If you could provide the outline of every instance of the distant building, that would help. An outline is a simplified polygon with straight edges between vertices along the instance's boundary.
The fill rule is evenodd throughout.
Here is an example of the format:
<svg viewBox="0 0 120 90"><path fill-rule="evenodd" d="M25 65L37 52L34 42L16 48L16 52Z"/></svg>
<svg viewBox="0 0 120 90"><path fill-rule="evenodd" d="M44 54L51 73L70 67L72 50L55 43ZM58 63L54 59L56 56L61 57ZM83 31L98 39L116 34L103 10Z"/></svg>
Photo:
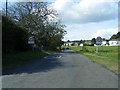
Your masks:
<svg viewBox="0 0 120 90"><path fill-rule="evenodd" d="M116 46L120 45L120 41L117 40L119 39L113 39L109 41L110 46Z"/></svg>
<svg viewBox="0 0 120 90"><path fill-rule="evenodd" d="M66 42L65 41L64 46L72 46L73 42Z"/></svg>
<svg viewBox="0 0 120 90"><path fill-rule="evenodd" d="M74 46L78 46L78 43L74 43Z"/></svg>
<svg viewBox="0 0 120 90"><path fill-rule="evenodd" d="M109 45L109 41L103 40L101 46L108 46Z"/></svg>
<svg viewBox="0 0 120 90"><path fill-rule="evenodd" d="M81 46L83 46L83 44L78 45Z"/></svg>
<svg viewBox="0 0 120 90"><path fill-rule="evenodd" d="M64 46L79 46L77 42L66 42L65 41Z"/></svg>
<svg viewBox="0 0 120 90"><path fill-rule="evenodd" d="M88 45L92 44L91 41L92 40L85 40L84 44L90 44Z"/></svg>
<svg viewBox="0 0 120 90"><path fill-rule="evenodd" d="M102 42L101 46L116 46L120 45L120 41L117 40L119 39L113 39L109 41L102 41Z"/></svg>
<svg viewBox="0 0 120 90"><path fill-rule="evenodd" d="M109 41L107 40L103 40L101 45L99 46L116 46L120 45L120 41L117 40L119 39L113 39ZM79 45L79 43L77 42L65 42L63 46L82 46L85 44L87 45L91 45L92 44L91 40L84 40L84 42L83 42ZM94 46L97 46L95 43Z"/></svg>

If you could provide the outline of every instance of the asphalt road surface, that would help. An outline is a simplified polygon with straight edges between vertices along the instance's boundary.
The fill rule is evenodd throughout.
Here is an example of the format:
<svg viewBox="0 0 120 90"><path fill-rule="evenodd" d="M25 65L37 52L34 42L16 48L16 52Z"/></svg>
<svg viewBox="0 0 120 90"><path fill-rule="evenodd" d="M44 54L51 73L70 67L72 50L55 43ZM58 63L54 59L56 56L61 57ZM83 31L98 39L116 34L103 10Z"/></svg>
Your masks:
<svg viewBox="0 0 120 90"><path fill-rule="evenodd" d="M101 65L97 63L92 62L91 60L86 57L82 55L78 54L71 50L65 50L64 52L60 53L58 53L46 56L41 59L36 60L19 67L16 68L3 71L2 80L2 87L5 88L118 88L118 76L112 72L105 68Z"/></svg>

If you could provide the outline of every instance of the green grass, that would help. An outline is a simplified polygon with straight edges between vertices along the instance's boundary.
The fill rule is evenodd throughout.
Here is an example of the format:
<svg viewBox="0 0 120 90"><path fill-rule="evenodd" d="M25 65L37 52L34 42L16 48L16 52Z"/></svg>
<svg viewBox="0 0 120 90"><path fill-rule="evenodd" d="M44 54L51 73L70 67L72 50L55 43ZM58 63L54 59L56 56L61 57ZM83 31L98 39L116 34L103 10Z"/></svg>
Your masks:
<svg viewBox="0 0 120 90"><path fill-rule="evenodd" d="M77 46L78 47L72 46L74 47L68 47L71 49L77 52L78 53L79 53L86 56L92 60L96 62L104 65L105 67L118 74L120 74L120 72L118 72L118 46L99 46L99 50L98 48L99 52L97 53L95 52L96 48L97 47L91 46L85 46L86 51L83 50L83 47Z"/></svg>
<svg viewBox="0 0 120 90"><path fill-rule="evenodd" d="M30 61L35 60L42 57L46 55L55 53L57 51L40 51L42 52L38 51L35 52L29 51L25 52L24 52L13 54L8 54L4 55L3 53L2 60L2 68L5 69L17 66L25 63Z"/></svg>

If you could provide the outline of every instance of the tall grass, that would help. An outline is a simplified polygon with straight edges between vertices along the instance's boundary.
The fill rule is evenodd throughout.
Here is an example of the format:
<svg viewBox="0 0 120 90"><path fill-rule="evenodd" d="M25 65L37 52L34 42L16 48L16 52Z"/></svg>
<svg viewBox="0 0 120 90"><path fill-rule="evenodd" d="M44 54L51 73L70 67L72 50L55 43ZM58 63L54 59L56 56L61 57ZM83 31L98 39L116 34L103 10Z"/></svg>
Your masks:
<svg viewBox="0 0 120 90"><path fill-rule="evenodd" d="M118 53L120 50L118 46L99 46L98 49L98 53L94 52L96 51L96 47L92 46L84 46L85 49L86 47L86 51L83 50L83 47L77 46L79 47L68 47L71 49L77 52L78 53L79 53L88 57L92 60L99 63L104 65L105 67L118 74L119 73L120 75L120 72L118 72L118 59L119 61L118 57L119 53Z"/></svg>

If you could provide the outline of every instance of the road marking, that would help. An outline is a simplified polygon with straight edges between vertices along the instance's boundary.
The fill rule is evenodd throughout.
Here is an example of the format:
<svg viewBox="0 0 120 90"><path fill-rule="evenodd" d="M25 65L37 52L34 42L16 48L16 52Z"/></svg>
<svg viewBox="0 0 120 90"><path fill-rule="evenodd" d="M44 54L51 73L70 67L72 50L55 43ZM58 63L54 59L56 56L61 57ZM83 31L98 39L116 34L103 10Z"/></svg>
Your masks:
<svg viewBox="0 0 120 90"><path fill-rule="evenodd" d="M46 59L48 57L43 57Z"/></svg>
<svg viewBox="0 0 120 90"><path fill-rule="evenodd" d="M59 58L63 57L61 56L57 57Z"/></svg>
<svg viewBox="0 0 120 90"><path fill-rule="evenodd" d="M45 56L44 59L48 59L57 58L61 58L63 56L50 56L52 57L48 56Z"/></svg>

